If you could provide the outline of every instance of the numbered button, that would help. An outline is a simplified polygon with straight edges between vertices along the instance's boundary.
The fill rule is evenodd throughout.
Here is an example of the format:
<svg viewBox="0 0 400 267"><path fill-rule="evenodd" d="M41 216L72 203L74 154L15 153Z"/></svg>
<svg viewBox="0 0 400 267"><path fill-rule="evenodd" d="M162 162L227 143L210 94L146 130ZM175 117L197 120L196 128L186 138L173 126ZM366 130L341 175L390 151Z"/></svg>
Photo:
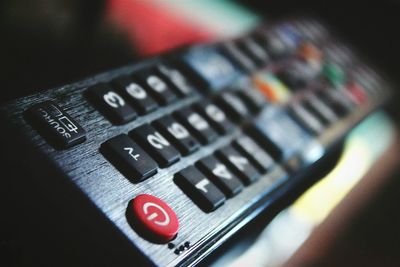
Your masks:
<svg viewBox="0 0 400 267"><path fill-rule="evenodd" d="M166 167L178 161L180 156L180 154L170 143L162 134L155 130L152 126L146 124L137 128L130 133L136 140L148 150L150 154L154 157L161 167Z"/></svg>
<svg viewBox="0 0 400 267"><path fill-rule="evenodd" d="M216 131L211 127L206 119L205 119L198 113L189 108L184 108L175 113L176 117L191 131L196 138L200 140L201 143L206 144L211 142L215 140L218 136Z"/></svg>
<svg viewBox="0 0 400 267"><path fill-rule="evenodd" d="M114 83L119 90L123 92L123 94L129 102L136 110L142 114L148 113L156 109L158 106L157 102L154 100L142 86L136 82L132 81L129 77L121 77L113 81Z"/></svg>
<svg viewBox="0 0 400 267"><path fill-rule="evenodd" d="M149 91L162 105L166 105L172 102L178 98L168 85L166 81L165 81L158 75L156 70L144 70L134 74L134 77L138 79Z"/></svg>
<svg viewBox="0 0 400 267"><path fill-rule="evenodd" d="M235 121L239 121L248 118L250 115L250 111L247 106L240 97L230 92L229 93L225 93L221 95L218 99L218 103L225 109L226 113L230 115Z"/></svg>
<svg viewBox="0 0 400 267"><path fill-rule="evenodd" d="M192 86L186 78L180 71L173 67L168 65L162 64L164 65L159 65L157 68L158 70L164 78L166 78L181 96L186 96L191 95L194 91L193 87Z"/></svg>
<svg viewBox="0 0 400 267"><path fill-rule="evenodd" d="M238 43L238 47L248 55L256 63L258 67L262 67L266 65L270 60L270 58L268 54L264 48L252 38L248 36L248 38L242 40Z"/></svg>
<svg viewBox="0 0 400 267"><path fill-rule="evenodd" d="M129 179L134 182L138 182L143 180L157 173L157 163L138 145L131 139L126 135L123 134L110 139L101 145L101 151L108 160L123 174Z"/></svg>
<svg viewBox="0 0 400 267"><path fill-rule="evenodd" d="M311 134L317 135L321 133L324 129L324 125L308 110L301 104L303 103L292 103L290 107L289 108L289 114L307 131Z"/></svg>
<svg viewBox="0 0 400 267"><path fill-rule="evenodd" d="M95 86L88 89L87 94L90 100L112 123L117 124L123 124L133 120L137 117L137 114L133 108L129 106L125 99L116 91L108 85L104 84L99 84Z"/></svg>
<svg viewBox="0 0 400 267"><path fill-rule="evenodd" d="M225 201L225 197L223 193L207 178L198 170L194 167L190 166L176 174L174 179L175 183L179 186L184 193L205 212L209 212L213 211L222 205Z"/></svg>
<svg viewBox="0 0 400 267"><path fill-rule="evenodd" d="M155 121L154 123L157 129L170 141L179 149L182 154L186 155L192 153L198 149L199 149L200 145L198 142L182 124L176 121L169 115Z"/></svg>
<svg viewBox="0 0 400 267"><path fill-rule="evenodd" d="M249 85L244 88L238 92L239 95L254 113L258 112L264 108L267 104L265 96L258 90Z"/></svg>
<svg viewBox="0 0 400 267"><path fill-rule="evenodd" d="M208 178L218 186L227 197L233 197L243 190L243 185L239 179L229 170L227 166L218 160L213 156L209 156L204 158L195 164L202 172L206 174Z"/></svg>
<svg viewBox="0 0 400 267"><path fill-rule="evenodd" d="M255 71L257 67L255 64L255 62L244 53L239 48L236 43L231 41L232 42L227 42L222 45L222 52L235 63L239 66L245 71L250 72Z"/></svg>
<svg viewBox="0 0 400 267"><path fill-rule="evenodd" d="M272 167L274 162L271 156L267 153L251 138L247 135L242 135L234 141L234 145L237 149L248 157L252 162L257 167L263 172L268 170Z"/></svg>
<svg viewBox="0 0 400 267"><path fill-rule="evenodd" d="M338 119L334 112L322 101L315 95L313 94L309 94L306 99L304 105L307 109L320 119L320 121L324 123L324 125L329 125L333 123Z"/></svg>
<svg viewBox="0 0 400 267"><path fill-rule="evenodd" d="M326 105L332 109L339 118L343 117L350 113L354 106L348 98L343 91L337 90L335 90L331 88L326 88L326 89L318 92L317 95Z"/></svg>
<svg viewBox="0 0 400 267"><path fill-rule="evenodd" d="M242 155L235 149L230 145L223 148L216 153L219 158L232 169L245 184L248 185L260 178L260 174L257 170L251 163L248 158Z"/></svg>
<svg viewBox="0 0 400 267"><path fill-rule="evenodd" d="M228 119L227 114L216 105L208 100L205 100L195 104L194 107L200 114L204 116L217 131L222 134L225 134L232 131L234 128L234 124Z"/></svg>

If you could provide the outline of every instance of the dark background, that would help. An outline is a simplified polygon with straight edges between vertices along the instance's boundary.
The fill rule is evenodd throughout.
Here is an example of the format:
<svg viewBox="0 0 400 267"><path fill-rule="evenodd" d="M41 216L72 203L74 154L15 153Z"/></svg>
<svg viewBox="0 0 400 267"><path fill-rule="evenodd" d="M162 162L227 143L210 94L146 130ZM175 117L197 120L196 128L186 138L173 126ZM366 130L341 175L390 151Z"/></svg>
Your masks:
<svg viewBox="0 0 400 267"><path fill-rule="evenodd" d="M115 31L104 19L104 1L88 0L38 0L30 1L2 0L0 4L0 77L1 93L0 102L38 90L42 90L73 81L95 73L133 62L137 57L134 49L125 36ZM397 74L400 57L400 38L399 34L400 16L400 2L387 0L373 1L335 1L241 0L236 1L269 19L281 18L295 14L312 14L325 21L366 56L394 81L398 80Z"/></svg>

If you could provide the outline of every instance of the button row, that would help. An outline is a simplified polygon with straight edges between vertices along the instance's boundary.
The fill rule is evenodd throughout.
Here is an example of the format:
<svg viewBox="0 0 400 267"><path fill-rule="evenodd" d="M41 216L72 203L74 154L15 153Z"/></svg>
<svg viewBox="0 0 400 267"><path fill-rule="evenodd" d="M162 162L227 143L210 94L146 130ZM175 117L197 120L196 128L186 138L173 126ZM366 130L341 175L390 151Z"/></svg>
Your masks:
<svg viewBox="0 0 400 267"><path fill-rule="evenodd" d="M272 166L273 162L270 156L253 140L248 135L243 135L234 141L234 146L229 145L222 148L215 153L215 156L209 156L202 159L195 164L201 171L192 166L180 171L176 176L175 181L189 197L205 211L212 211L224 203L226 197L232 197L240 192L243 188L243 184L248 185L254 182ZM147 178L157 173L158 164L155 159L165 165L169 165L179 160L179 153L162 135L149 125L144 125L139 128L134 130L133 134L145 148L148 148L154 159L149 154L140 146L129 137L123 134L117 136L109 140L102 144L101 149L102 153L128 178L136 182Z"/></svg>
<svg viewBox="0 0 400 267"><path fill-rule="evenodd" d="M294 28L281 28L272 32L258 31L245 37L218 44L215 46L203 46L195 47L186 52L181 60L183 66L182 70L194 80L198 86L208 92L215 92L223 89L229 86L244 74L252 73L258 69L266 67L271 61L271 59L278 59L284 56L290 55L299 45L300 41L298 34Z"/></svg>
<svg viewBox="0 0 400 267"><path fill-rule="evenodd" d="M190 166L182 170L175 175L174 181L183 192L198 206L205 212L209 212L213 211L222 205L226 199L233 197L242 191L245 185L250 185L256 181L272 166L273 162L270 156L253 140L248 135L243 135L233 142L233 145L228 145L216 151L215 155L211 155L204 158L195 163L195 166ZM243 153L250 143L253 154ZM253 163L263 166L258 169ZM238 145L238 149L236 149L235 145ZM261 162L259 160L266 160Z"/></svg>
<svg viewBox="0 0 400 267"><path fill-rule="evenodd" d="M201 145L205 145L215 141L219 136L230 132L234 129L235 125L229 120L226 112L211 101L196 102L192 107L186 107L173 113L156 120L150 124L145 124L133 130L127 135L119 135L109 140L102 144L101 150L105 157L117 167L126 177L135 182L139 182L153 175L157 172L158 167L163 168L170 166L180 160L181 156L189 155L199 149Z"/></svg>
<svg viewBox="0 0 400 267"><path fill-rule="evenodd" d="M261 30L242 38L224 43L220 44L220 50L237 68L246 73L253 72L258 69L266 67L272 60L277 60L292 54L301 42L298 31L292 27L278 27L272 30L271 29L267 32Z"/></svg>
<svg viewBox="0 0 400 267"><path fill-rule="evenodd" d="M177 174L176 182L194 202L207 211L212 211L224 202L225 197L232 197L242 190L243 184L248 185L254 182L272 166L273 162L270 156L252 139L248 135L243 135L233 142L233 145L226 146L217 151L214 156L209 156L200 160L196 165L209 178L207 178L192 166ZM168 166L179 160L180 154L178 150L171 146L170 141L149 125L144 125L134 130L131 134L141 145L134 141L127 135L121 134L103 143L101 147L102 153L128 178L136 182L143 180L155 174L159 166ZM182 140L188 138L187 133L181 126L173 126L176 122L169 117L163 117L159 122L169 122L165 126L167 131L171 131L171 136ZM191 141L184 142L187 146ZM151 156L144 150L145 148Z"/></svg>
<svg viewBox="0 0 400 267"><path fill-rule="evenodd" d="M350 83L348 87L343 89L325 88L314 93L305 94L295 102L291 103L288 107L289 112L294 119L308 132L313 135L319 135L329 126L340 118L350 113L358 105L365 103L367 100L365 92L361 86L355 83Z"/></svg>
<svg viewBox="0 0 400 267"><path fill-rule="evenodd" d="M158 167L166 167L178 161L182 155L187 155L197 150L200 146L199 142L193 137L186 127L174 119L169 114L153 123L154 127L149 124L142 125L129 133L131 137L123 134L108 140L101 145L101 151L108 160L113 163L116 168L129 179L134 182L139 182L157 173Z"/></svg>
<svg viewBox="0 0 400 267"><path fill-rule="evenodd" d="M218 125L219 133L226 133L228 128L234 127L232 123L226 119L226 113L210 102L201 102L194 105L203 112L198 112L190 108L186 108L174 113L175 119L169 115L153 122L153 126L146 124L130 132L130 136L141 144L150 155L149 155L128 137L123 135L113 138L102 145L102 150L108 159L129 178L136 182L147 178L156 173L158 167L166 167L178 161L181 155L188 155L200 148L200 143L206 144L215 140L218 136L217 132L208 122ZM256 149L256 144L252 139L242 137L234 143L235 148L250 158L251 162L256 169L242 170L233 149L229 147L217 152L217 156L226 161L237 173L238 177L248 184L252 183L257 178L257 171L266 171L272 163L271 157L266 153ZM289 112L295 120L311 134L320 134L324 129L325 125L315 114L324 117L326 121L334 119L335 114L321 101L310 106L314 109L308 109L304 106L299 104L290 106ZM234 119L242 118L249 114L247 108L243 103L238 104L231 93L224 93L223 96L228 95L232 98L221 98L225 103L225 109L230 110L230 114L235 114ZM265 126L263 122L256 132L263 132L263 140L271 140L272 147L271 151L275 158L280 158L275 151L282 155L281 149L287 145L278 145L282 141L275 136L269 136L269 130L264 131ZM270 127L273 120L268 119ZM285 140L281 144L288 144ZM239 112L243 107L244 112ZM276 132L276 128L271 132ZM282 120L278 121L282 124Z"/></svg>
<svg viewBox="0 0 400 267"><path fill-rule="evenodd" d="M131 76L123 76L114 80L109 84L103 83L95 85L87 90L87 95L90 101L114 124L125 124L135 119L140 114L145 114L156 110L159 106L167 105L175 101L178 97L186 97L194 92L193 86L189 82L178 69L165 65L159 65L159 66L138 71Z"/></svg>

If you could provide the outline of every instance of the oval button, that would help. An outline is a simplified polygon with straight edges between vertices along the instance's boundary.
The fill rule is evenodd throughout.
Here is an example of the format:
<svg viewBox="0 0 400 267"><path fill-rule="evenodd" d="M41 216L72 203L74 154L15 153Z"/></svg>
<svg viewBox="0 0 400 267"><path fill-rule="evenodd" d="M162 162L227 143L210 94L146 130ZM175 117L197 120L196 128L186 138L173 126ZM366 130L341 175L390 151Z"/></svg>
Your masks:
<svg viewBox="0 0 400 267"><path fill-rule="evenodd" d="M141 234L156 242L168 242L176 236L179 226L179 221L174 211L162 200L154 196L147 194L140 194L129 202L128 212L132 214L132 218L137 226L137 231L142 231L138 234Z"/></svg>

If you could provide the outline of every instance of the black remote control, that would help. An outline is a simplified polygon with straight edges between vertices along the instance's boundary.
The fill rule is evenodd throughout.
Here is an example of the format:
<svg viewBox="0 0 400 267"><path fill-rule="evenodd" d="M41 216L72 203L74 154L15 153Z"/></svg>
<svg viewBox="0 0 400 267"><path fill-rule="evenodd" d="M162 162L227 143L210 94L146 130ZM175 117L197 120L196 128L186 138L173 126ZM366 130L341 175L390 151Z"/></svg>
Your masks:
<svg viewBox="0 0 400 267"><path fill-rule="evenodd" d="M38 184L41 191L54 191L57 205L73 213L64 214L66 222L70 216L92 228L88 233L102 241L102 234L109 244L99 244L119 251L119 261L129 264L146 264L163 266L192 265L198 263L256 216L287 196L307 179L308 171L332 149L362 119L385 103L390 95L389 86L346 45L334 37L317 21L307 18L287 20L259 28L240 38L209 44L200 44L88 78L82 81L41 92L12 101L2 107L8 131L19 141L8 145L28 152L11 159L26 163L32 176L18 182L22 184ZM56 235L64 231L64 226L48 230ZM95 245L88 250L96 251Z"/></svg>

